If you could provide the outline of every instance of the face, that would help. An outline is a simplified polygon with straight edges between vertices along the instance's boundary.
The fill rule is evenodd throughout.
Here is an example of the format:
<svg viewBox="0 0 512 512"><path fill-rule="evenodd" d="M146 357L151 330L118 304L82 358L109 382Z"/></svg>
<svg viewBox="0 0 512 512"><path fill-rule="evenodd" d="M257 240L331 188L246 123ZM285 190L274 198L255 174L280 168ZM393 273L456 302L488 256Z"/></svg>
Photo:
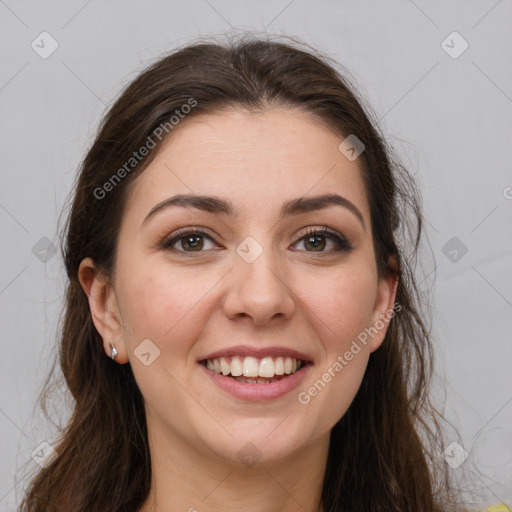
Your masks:
<svg viewBox="0 0 512 512"><path fill-rule="evenodd" d="M332 133L317 118L293 110L277 109L262 113L229 110L188 120L175 129L146 170L132 183L120 229L114 284L109 290L108 314L92 303L94 323L104 338L106 353L110 355L109 341L115 339L119 363L129 363L144 398L149 431L207 456L239 463L245 451L257 453L261 463L291 456L327 438L332 427L345 413L358 391L371 353L383 340L394 300L395 281L378 277L372 240L369 206L357 159L350 161L337 149L343 138ZM177 195L212 196L216 201L173 204L164 203ZM326 195L339 196L335 202L310 201Z"/></svg>

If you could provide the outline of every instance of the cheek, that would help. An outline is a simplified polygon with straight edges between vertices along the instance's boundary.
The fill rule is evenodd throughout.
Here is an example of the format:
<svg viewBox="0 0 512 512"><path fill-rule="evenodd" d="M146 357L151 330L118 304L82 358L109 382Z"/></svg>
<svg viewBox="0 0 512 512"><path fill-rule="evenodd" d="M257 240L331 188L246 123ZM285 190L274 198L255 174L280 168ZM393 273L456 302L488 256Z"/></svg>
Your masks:
<svg viewBox="0 0 512 512"><path fill-rule="evenodd" d="M310 321L314 323L316 332L321 342L324 354L308 387L300 390L299 400L314 417L318 418L316 428L320 433L329 430L347 411L359 390L367 365L370 354L370 347L360 335L369 327L377 288L376 279L371 266L357 269L353 267L344 269L334 277L307 280L304 284L302 297L308 309L312 310L314 314L309 315Z"/></svg>
<svg viewBox="0 0 512 512"><path fill-rule="evenodd" d="M121 290L123 319L125 327L125 340L129 353L130 362L138 385L146 401L153 411L162 411L162 407L181 408L186 407L190 396L182 391L182 386L185 382L190 369L196 362L190 358L190 349L201 334L207 314L205 309L208 305L208 291L212 289L218 280L211 276L179 271L171 273L159 272L155 264L148 269L133 270L119 278L119 282L125 283ZM148 345L152 362L146 366L137 357L137 350L142 341L149 339L157 348Z"/></svg>
<svg viewBox="0 0 512 512"><path fill-rule="evenodd" d="M146 272L143 267L140 271L129 270L118 281L125 284L121 290L123 320L128 338L126 340L132 352L143 339L150 339L163 352L169 351L175 355L188 348L192 340L196 339L203 327L199 318L205 319L204 307L208 302L208 293L219 279L214 275L193 273L181 270L172 273L158 271L156 265L152 266Z"/></svg>
<svg viewBox="0 0 512 512"><path fill-rule="evenodd" d="M327 354L331 357L345 352L353 340L370 325L377 289L376 277L371 266L347 267L338 272L323 276L314 276L304 281L301 287L301 299L310 311L312 311L311 320L315 322L322 335L321 339Z"/></svg>

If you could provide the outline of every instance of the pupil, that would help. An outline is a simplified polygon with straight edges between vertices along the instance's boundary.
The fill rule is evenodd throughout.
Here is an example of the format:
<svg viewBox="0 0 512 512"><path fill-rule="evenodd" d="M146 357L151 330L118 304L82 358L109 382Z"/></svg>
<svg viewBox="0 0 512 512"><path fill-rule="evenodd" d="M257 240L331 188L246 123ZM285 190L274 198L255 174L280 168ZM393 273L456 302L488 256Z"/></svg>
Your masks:
<svg viewBox="0 0 512 512"><path fill-rule="evenodd" d="M320 235L316 235L308 238L308 242L315 248L319 248L319 245L322 243L317 240L322 238L324 237ZM324 243L320 248L323 248L323 245L325 245L325 241ZM317 241L317 242L311 242L316 239Z"/></svg>
<svg viewBox="0 0 512 512"><path fill-rule="evenodd" d="M199 240L200 240L201 237L196 235L194 236L190 236L184 239L185 243L189 245L193 248L197 248L199 246L200 249L202 247ZM196 242L192 242L191 244L191 240L193 240L196 239Z"/></svg>

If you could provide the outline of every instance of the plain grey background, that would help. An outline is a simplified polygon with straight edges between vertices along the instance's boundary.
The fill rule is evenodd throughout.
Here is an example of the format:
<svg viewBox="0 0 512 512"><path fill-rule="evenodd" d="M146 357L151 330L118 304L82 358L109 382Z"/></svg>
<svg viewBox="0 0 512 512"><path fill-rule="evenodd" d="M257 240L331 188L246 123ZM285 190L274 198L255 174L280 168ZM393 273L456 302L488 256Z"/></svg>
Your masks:
<svg viewBox="0 0 512 512"><path fill-rule="evenodd" d="M157 1L0 1L1 40L0 105L2 120L0 210L2 264L0 274L1 331L0 386L0 511L13 510L26 484L19 478L21 468L36 464L30 454L40 443L53 441L55 429L33 408L55 353L57 327L65 282L60 252L53 256L49 242L57 243L57 222L79 165L95 133L101 115L126 83L158 56L197 37L245 31L296 36L349 68L362 94L372 106L403 162L415 175L423 195L428 239L432 248L426 251L419 277L433 313L437 372L436 397L446 401L445 415L456 429L448 429L447 443L457 442L448 453L462 464L449 470L458 478L467 478L475 505L512 503L512 397L511 374L512 350L512 239L510 227L512 218L512 58L512 2L508 0L443 2L415 1L246 1L196 0L171 2Z"/></svg>

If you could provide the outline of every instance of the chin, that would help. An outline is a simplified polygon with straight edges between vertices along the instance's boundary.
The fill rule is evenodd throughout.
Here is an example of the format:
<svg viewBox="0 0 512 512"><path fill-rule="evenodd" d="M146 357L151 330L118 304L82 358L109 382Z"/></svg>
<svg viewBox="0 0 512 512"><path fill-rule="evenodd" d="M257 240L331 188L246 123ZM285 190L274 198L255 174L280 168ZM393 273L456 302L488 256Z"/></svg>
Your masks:
<svg viewBox="0 0 512 512"><path fill-rule="evenodd" d="M210 452L224 461L239 466L251 468L256 466L260 468L274 465L294 456L298 452L304 449L308 437L305 433L293 432L283 419L286 415L279 417L265 420L252 418L245 420L238 420L236 430L229 430L233 437L226 434L220 438L204 440L209 447ZM255 421L258 425L254 425Z"/></svg>

